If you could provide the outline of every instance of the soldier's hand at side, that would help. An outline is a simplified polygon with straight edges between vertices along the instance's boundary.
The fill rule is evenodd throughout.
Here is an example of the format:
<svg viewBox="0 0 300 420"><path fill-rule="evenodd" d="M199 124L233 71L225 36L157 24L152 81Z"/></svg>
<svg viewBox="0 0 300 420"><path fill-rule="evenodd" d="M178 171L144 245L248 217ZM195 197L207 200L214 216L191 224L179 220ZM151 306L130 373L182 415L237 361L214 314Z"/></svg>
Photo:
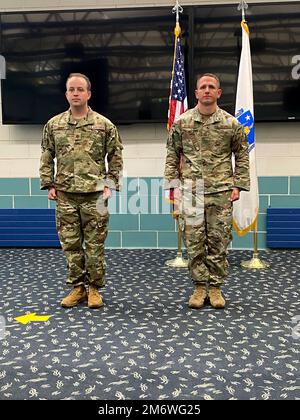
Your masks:
<svg viewBox="0 0 300 420"><path fill-rule="evenodd" d="M240 196L240 192L239 188L234 187L232 190L230 199L232 203L233 202L239 200Z"/></svg>
<svg viewBox="0 0 300 420"><path fill-rule="evenodd" d="M108 187L104 187L103 194L103 199L106 200L110 198L112 194L111 189Z"/></svg>
<svg viewBox="0 0 300 420"><path fill-rule="evenodd" d="M48 190L48 199L51 200L56 200L57 198L56 188L54 187L50 187Z"/></svg>

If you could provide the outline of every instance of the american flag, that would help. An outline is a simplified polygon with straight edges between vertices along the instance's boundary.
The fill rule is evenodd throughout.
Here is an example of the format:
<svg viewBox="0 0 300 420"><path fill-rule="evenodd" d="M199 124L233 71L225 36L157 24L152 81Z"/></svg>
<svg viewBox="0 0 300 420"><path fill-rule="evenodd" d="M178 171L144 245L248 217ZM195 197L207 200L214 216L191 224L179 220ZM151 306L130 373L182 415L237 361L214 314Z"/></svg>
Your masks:
<svg viewBox="0 0 300 420"><path fill-rule="evenodd" d="M179 25L176 25L175 31L175 43L174 56L172 76L170 90L169 106L168 115L168 122L167 127L169 131L174 121L183 113L188 109L188 105L187 98L185 78L184 67L184 58L181 51L181 40L180 36L181 30ZM178 209L174 199L174 190L172 187L169 192L169 200L172 204L173 210L172 208L173 217L177 219L178 213Z"/></svg>
<svg viewBox="0 0 300 420"><path fill-rule="evenodd" d="M169 103L168 118L168 122L167 126L169 130L174 122L182 113L184 113L188 108L185 79L184 68L184 58L181 51L181 39L180 35L175 35L175 49L172 75L170 93Z"/></svg>

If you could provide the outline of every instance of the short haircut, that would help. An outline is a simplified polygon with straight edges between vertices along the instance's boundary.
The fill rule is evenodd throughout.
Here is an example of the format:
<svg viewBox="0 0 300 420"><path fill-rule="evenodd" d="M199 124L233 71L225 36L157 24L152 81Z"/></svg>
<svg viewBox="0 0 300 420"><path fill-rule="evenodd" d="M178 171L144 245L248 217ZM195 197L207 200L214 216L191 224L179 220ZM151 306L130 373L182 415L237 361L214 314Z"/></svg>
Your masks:
<svg viewBox="0 0 300 420"><path fill-rule="evenodd" d="M67 88L67 84L70 78L75 77L80 77L84 79L86 81L87 85L87 90L90 91L91 91L91 83L88 77L85 75L81 73L70 73L66 81L66 86Z"/></svg>
<svg viewBox="0 0 300 420"><path fill-rule="evenodd" d="M220 88L220 80L218 76L212 73L206 73L202 74L198 74L196 77L196 86L197 88L198 81L203 77L210 77L215 79L216 80L218 84L218 88Z"/></svg>

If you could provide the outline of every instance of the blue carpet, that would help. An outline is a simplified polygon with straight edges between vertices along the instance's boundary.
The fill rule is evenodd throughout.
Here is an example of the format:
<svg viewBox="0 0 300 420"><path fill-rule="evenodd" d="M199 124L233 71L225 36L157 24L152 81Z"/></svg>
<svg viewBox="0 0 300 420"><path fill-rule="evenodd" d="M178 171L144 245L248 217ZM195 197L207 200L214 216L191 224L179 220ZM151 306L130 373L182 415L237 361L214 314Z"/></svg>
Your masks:
<svg viewBox="0 0 300 420"><path fill-rule="evenodd" d="M0 288L1 315L6 321L6 335L0 342L0 399L35 399L164 400L289 399L300 399L299 367L300 339L296 333L295 317L300 316L299 297L299 269L300 251L264 251L259 255L272 266L269 270L244 271L240 267L241 260L250 258L252 253L245 251L230 251L230 274L223 290L227 301L226 310L215 310L208 305L199 310L188 309L187 302L193 288L186 269L170 269L164 265L165 260L174 257L175 252L164 250L107 250L107 285L103 290L105 306L97 310L91 310L84 304L68 310L59 307L60 300L70 290L65 287L66 264L62 251L58 249L0 249ZM26 325L19 324L14 318L29 312L52 317L46 322L32 322Z"/></svg>

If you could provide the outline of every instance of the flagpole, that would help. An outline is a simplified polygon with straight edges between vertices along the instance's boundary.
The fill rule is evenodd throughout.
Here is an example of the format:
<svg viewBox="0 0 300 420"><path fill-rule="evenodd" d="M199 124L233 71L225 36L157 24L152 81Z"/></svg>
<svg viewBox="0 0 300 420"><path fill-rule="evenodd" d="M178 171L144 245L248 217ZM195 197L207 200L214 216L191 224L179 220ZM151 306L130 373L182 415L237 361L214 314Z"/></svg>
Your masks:
<svg viewBox="0 0 300 420"><path fill-rule="evenodd" d="M165 263L167 266L175 268L187 268L188 266L188 262L187 260L183 258L182 251L182 232L179 226L179 216L177 213L174 217L176 220L177 236L178 240L177 249L177 256L175 259L167 260ZM176 24L174 32L175 36L175 41L180 36L181 30L179 23L179 14L183 12L183 9L180 5L178 0L176 0L176 3L172 10L173 13L176 13ZM175 43L175 49L176 47L176 41ZM174 55L174 61L175 59L175 53ZM173 67L174 69L174 64Z"/></svg>
<svg viewBox="0 0 300 420"><path fill-rule="evenodd" d="M258 239L257 228L257 224L256 222L255 228L253 234L254 249L253 250L253 256L251 260L241 262L241 267L247 269L265 269L269 267L269 264L266 263L259 258L258 249Z"/></svg>
<svg viewBox="0 0 300 420"><path fill-rule="evenodd" d="M265 269L269 267L270 266L259 258L258 249L258 235L257 230L258 214L255 223L253 234L253 256L251 260L241 262L241 267L247 269ZM241 0L237 10L242 10L242 21L244 22L246 19L246 10L248 9L248 5L246 1L245 0Z"/></svg>

